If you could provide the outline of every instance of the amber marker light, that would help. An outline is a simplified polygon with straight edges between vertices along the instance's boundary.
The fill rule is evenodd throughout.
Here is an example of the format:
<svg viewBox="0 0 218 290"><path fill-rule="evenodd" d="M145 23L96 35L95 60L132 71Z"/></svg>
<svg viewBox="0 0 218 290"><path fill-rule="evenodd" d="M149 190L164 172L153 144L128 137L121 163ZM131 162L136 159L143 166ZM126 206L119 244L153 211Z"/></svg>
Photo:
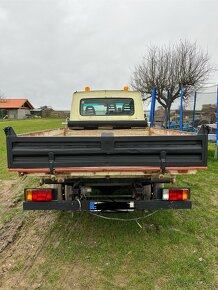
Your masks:
<svg viewBox="0 0 218 290"><path fill-rule="evenodd" d="M130 90L129 89L128 86L124 86L123 90L126 91Z"/></svg>
<svg viewBox="0 0 218 290"><path fill-rule="evenodd" d="M86 88L85 86L85 91L88 92L90 91L90 87L88 85Z"/></svg>
<svg viewBox="0 0 218 290"><path fill-rule="evenodd" d="M26 201L32 201L32 190L26 190Z"/></svg>

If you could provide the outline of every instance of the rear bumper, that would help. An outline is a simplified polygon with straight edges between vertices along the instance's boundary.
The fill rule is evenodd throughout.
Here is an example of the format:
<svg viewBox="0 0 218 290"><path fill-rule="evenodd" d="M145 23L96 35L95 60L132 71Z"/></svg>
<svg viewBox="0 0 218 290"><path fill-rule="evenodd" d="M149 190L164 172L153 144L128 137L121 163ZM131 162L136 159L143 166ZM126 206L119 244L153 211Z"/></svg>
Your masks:
<svg viewBox="0 0 218 290"><path fill-rule="evenodd" d="M77 211L93 211L89 208L91 208L90 203L92 203L95 201L87 201L87 200L79 202L80 201L74 200L76 201L62 201L40 202L24 202L23 205L23 210L56 210ZM146 210L167 209L191 209L192 207L192 203L190 200L186 201L172 201L152 200L142 200L138 201L134 201L134 210Z"/></svg>

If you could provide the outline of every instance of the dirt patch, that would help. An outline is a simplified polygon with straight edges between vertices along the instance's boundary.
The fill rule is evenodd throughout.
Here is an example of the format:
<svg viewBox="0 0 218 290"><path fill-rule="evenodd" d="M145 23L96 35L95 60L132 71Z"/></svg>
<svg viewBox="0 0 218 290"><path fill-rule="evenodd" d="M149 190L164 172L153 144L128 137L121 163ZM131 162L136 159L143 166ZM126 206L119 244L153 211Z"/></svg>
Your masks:
<svg viewBox="0 0 218 290"><path fill-rule="evenodd" d="M20 198L18 195L21 191L26 185L28 181L26 178L18 178L16 179L0 181L1 182L0 195L1 208L8 208L15 207L20 200Z"/></svg>
<svg viewBox="0 0 218 290"><path fill-rule="evenodd" d="M17 217L14 217L14 218L5 224L1 226L0 231L0 253L11 243L14 241L18 234L23 224L23 220Z"/></svg>
<svg viewBox="0 0 218 290"><path fill-rule="evenodd" d="M0 196L0 214L2 218L1 221L2 223L0 227L0 289L30 289L29 285L26 282L26 274L28 271L34 264L43 246L47 241L51 227L56 217L56 214L47 212L41 213L23 212L21 208L19 209L22 198L21 191L28 185L28 179L21 178L11 180L1 181Z"/></svg>
<svg viewBox="0 0 218 290"><path fill-rule="evenodd" d="M0 200L3 201L8 200L9 196L8 197L9 190L11 190L14 185L17 184L18 180L17 179L13 179L11 180L7 180L1 181L0 196Z"/></svg>
<svg viewBox="0 0 218 290"><path fill-rule="evenodd" d="M21 214L21 203L23 199L23 189L27 186L28 182L28 179L22 178L19 178L15 179L3 181L0 181L1 185L0 190L0 224L4 224L6 222L8 226L12 227L13 221L12 224L8 223L9 221L16 213L19 210ZM0 232L1 236L3 232ZM19 225L19 220L18 223Z"/></svg>
<svg viewBox="0 0 218 290"><path fill-rule="evenodd" d="M39 255L43 247L47 242L50 235L51 227L56 218L56 214L47 212L41 214L38 212L36 213L23 213L23 226L20 226L19 231L19 235L15 236L9 246L4 247L4 251L1 253L0 260L0 289L35 289L30 287L27 281L27 275L29 271L33 266ZM13 224L13 219L10 224Z"/></svg>

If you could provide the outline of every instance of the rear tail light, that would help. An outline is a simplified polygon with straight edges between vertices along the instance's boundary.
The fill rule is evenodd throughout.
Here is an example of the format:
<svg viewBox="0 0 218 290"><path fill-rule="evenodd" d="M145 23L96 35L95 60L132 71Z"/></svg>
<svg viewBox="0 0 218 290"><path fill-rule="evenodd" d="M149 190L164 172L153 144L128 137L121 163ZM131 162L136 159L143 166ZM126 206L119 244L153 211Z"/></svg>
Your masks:
<svg viewBox="0 0 218 290"><path fill-rule="evenodd" d="M51 201L53 199L52 196L52 189L45 189L39 188L41 189L26 189L25 192L25 200L28 201Z"/></svg>
<svg viewBox="0 0 218 290"><path fill-rule="evenodd" d="M163 189L162 199L165 200L175 201L182 200L189 200L190 198L190 189L186 188L171 188L167 189Z"/></svg>

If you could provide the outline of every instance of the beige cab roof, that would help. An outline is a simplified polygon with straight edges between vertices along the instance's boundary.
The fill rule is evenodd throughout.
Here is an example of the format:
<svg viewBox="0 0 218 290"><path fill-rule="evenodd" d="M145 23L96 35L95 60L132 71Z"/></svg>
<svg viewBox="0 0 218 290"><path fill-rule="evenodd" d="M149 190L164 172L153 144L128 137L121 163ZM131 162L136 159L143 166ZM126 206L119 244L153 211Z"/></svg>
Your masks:
<svg viewBox="0 0 218 290"><path fill-rule="evenodd" d="M114 90L96 90L94 91L85 91L75 92L73 95L72 100L71 113L70 120L74 121L91 120L144 120L144 114L143 110L141 93L137 91ZM132 98L134 102L134 108L135 110L133 115L129 116L81 116L80 113L80 100L86 98Z"/></svg>

